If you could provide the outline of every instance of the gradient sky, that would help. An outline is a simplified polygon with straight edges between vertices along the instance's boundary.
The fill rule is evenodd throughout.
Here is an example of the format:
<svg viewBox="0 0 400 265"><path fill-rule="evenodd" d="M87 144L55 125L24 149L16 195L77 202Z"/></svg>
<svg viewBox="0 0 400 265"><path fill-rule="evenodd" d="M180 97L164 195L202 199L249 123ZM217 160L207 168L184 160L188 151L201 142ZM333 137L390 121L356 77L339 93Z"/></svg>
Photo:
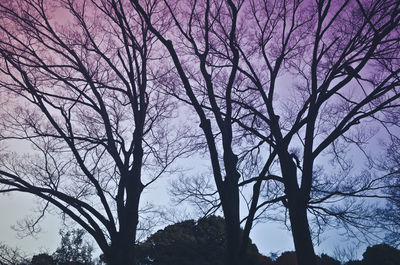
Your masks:
<svg viewBox="0 0 400 265"><path fill-rule="evenodd" d="M60 238L58 234L59 229L63 227L59 218L55 215L47 215L41 224L42 231L35 238L31 237L27 237L19 239L16 232L10 227L18 221L32 214L36 206L34 197L30 195L13 193L9 195L0 195L0 210L1 214L0 223L0 242L4 243L12 247L18 247L28 255L36 254L40 252L47 252L52 253L59 243ZM281 252L294 249L291 233L282 224L274 223L258 224L252 231L251 236L253 241L258 247L260 252L266 255L272 252ZM321 236L322 241L320 245L316 247L316 252L319 253L325 252L332 256L334 253L334 249L338 246L344 247L355 244L351 241L339 236L337 230L331 230ZM167 194L166 187L169 181L165 179L158 182L147 191L144 192L142 201L153 201L155 205L160 207L164 206L169 207L169 198ZM64 14L55 12L55 15L60 22L66 21ZM360 246L358 256L364 251L365 246ZM26 147L16 147L20 149Z"/></svg>
<svg viewBox="0 0 400 265"><path fill-rule="evenodd" d="M47 214L40 224L41 232L34 237L30 236L19 238L17 232L11 227L25 217L33 214L33 211L36 207L35 200L33 196L27 194L15 193L7 195L0 195L0 210L1 214L0 223L0 242L12 247L17 247L24 253L29 256L42 252L53 253L60 242L59 229L64 228L60 219L55 215ZM281 223L268 223L266 224L259 224L251 231L251 237L261 253L265 255L272 253L294 250L291 234ZM338 236L337 231L329 231L323 235L321 244L315 248L318 254L327 253L332 256L336 247L344 248L352 246L356 243ZM149 191L145 192L144 197L150 198L161 204L165 203L168 199L164 188L158 188L152 187ZM364 251L366 246L361 245L357 254L359 258ZM94 253L95 256L101 254L97 248Z"/></svg>

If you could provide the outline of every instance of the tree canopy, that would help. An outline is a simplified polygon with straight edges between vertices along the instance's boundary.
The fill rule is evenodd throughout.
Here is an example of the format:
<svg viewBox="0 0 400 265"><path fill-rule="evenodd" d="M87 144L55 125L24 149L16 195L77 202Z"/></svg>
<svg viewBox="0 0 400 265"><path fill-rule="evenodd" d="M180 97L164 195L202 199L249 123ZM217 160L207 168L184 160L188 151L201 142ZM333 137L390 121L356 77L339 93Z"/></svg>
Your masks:
<svg viewBox="0 0 400 265"><path fill-rule="evenodd" d="M197 264L202 265L221 264L225 264L226 246L227 248L225 223L223 217L214 216L210 216L197 221L189 220L170 225L161 230L157 231L138 246L138 257L140 264L168 265L171 264ZM259 253L257 247L250 242L249 249L245 263L249 265L262 265L264 256Z"/></svg>
<svg viewBox="0 0 400 265"><path fill-rule="evenodd" d="M161 54L157 53L154 37L132 7L123 1L41 1L17 0L13 1L0 1L0 87L1 103L0 142L9 144L15 141L30 147L16 153L12 148L1 149L0 160L0 192L27 192L41 199L42 214L25 222L26 231L34 233L44 213L52 207L58 209L62 215L77 223L92 236L111 264L134 264L134 247L137 237L141 194L145 188L171 169L172 162L187 152L188 143L181 141L186 136L182 128L176 130L165 120L171 117L174 105L157 87L150 76L156 73Z"/></svg>
<svg viewBox="0 0 400 265"><path fill-rule="evenodd" d="M60 231L61 236L61 240L60 245L53 254L52 256L57 263L57 265L74 265L72 264L81 265L89 265L93 264L92 259L93 246L85 239L86 232L81 229L76 229L63 232L65 231Z"/></svg>
<svg viewBox="0 0 400 265"><path fill-rule="evenodd" d="M0 193L25 192L40 198L41 214L24 222L27 233L35 233L40 220L50 209L57 208L63 217L77 223L92 236L111 265L134 265L136 261L143 191L163 175L185 172L173 167L179 159L199 155L209 165L205 171L182 175L172 194L180 203L187 200L199 207L205 216L221 211L224 217L223 222L205 218L211 225L202 227L203 220L182 222L148 238L163 246L161 250L172 255L170 240L176 240L178 251L198 257L185 243L206 252L216 245L224 228L224 249L214 248L225 252L225 264L242 265L255 251L249 237L252 227L262 220L283 221L291 231L296 252L286 254L288 259L301 265L316 265L320 260L315 254L314 245L325 228L343 229L349 236L371 241L380 239L376 230L391 229L390 237L398 235L398 216L391 216L389 211L398 209L398 155L388 149L389 164L381 163L376 146L398 146L400 125L400 4L398 0L204 0L90 0L84 1L62 0L0 0L0 96L0 143L8 146L0 147ZM30 147L20 151L11 146L16 142ZM388 200L387 208L382 207L382 200Z"/></svg>
<svg viewBox="0 0 400 265"><path fill-rule="evenodd" d="M386 244L380 244L372 246L367 247L367 248L363 254L363 258L362 260L350 261L345 264L347 265L372 265L376 264L389 265L399 264L400 260L400 250L397 249Z"/></svg>

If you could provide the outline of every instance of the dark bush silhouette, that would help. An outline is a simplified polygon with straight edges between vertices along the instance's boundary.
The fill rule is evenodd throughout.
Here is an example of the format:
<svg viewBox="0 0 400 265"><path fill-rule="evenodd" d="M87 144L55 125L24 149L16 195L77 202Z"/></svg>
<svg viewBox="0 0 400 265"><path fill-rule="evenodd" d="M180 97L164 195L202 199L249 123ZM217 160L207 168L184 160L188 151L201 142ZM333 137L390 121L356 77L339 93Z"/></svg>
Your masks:
<svg viewBox="0 0 400 265"><path fill-rule="evenodd" d="M375 245L367 248L363 255L363 260L362 264L365 265L399 265L400 263L400 250L397 249L385 244L378 244L380 245Z"/></svg>
<svg viewBox="0 0 400 265"><path fill-rule="evenodd" d="M321 256L317 256L317 265L340 265L340 262L329 256L325 254L321 254Z"/></svg>
<svg viewBox="0 0 400 265"><path fill-rule="evenodd" d="M138 258L139 264L170 265L221 265L226 263L226 239L224 219L216 216L211 216L204 219L200 219L199 221L189 220L168 226L152 235L143 243L138 246ZM248 249L248 253L246 257L246 264L251 265L265 265L272 263L267 263L270 259L259 254L257 247L250 242Z"/></svg>
<svg viewBox="0 0 400 265"><path fill-rule="evenodd" d="M296 252L292 251L286 251L288 252L284 252L276 259L275 264L278 265L297 265L297 259Z"/></svg>
<svg viewBox="0 0 400 265"><path fill-rule="evenodd" d="M56 263L52 256L50 255L45 253L41 253L33 256L31 261L31 265L56 265Z"/></svg>
<svg viewBox="0 0 400 265"><path fill-rule="evenodd" d="M266 265L275 265L275 263L271 258L266 256L260 255L258 259L259 260L259 264Z"/></svg>
<svg viewBox="0 0 400 265"><path fill-rule="evenodd" d="M298 265L296 252L292 251L286 251L288 252L283 252L276 260L276 261L272 263L268 263L266 264L283 265ZM316 256L317 261L317 265L340 265L340 262L329 256L325 254L320 255L322 256Z"/></svg>
<svg viewBox="0 0 400 265"><path fill-rule="evenodd" d="M345 265L396 265L400 264L400 250L397 249L386 244L379 244L367 248L363 255L363 260L355 260L347 262Z"/></svg>
<svg viewBox="0 0 400 265"><path fill-rule="evenodd" d="M357 260L353 260L355 261L349 261L346 263L344 264L347 265L362 265L363 263L364 262Z"/></svg>

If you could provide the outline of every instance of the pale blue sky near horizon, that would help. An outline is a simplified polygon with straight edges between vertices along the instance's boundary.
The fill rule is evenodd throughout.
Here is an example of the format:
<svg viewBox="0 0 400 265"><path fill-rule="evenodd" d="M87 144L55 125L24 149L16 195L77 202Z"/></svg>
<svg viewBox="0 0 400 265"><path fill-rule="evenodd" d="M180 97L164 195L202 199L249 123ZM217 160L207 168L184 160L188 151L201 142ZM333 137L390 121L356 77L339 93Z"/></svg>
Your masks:
<svg viewBox="0 0 400 265"><path fill-rule="evenodd" d="M66 227L62 225L61 219L54 214L47 214L40 225L41 231L35 237L29 236L22 238L18 238L17 232L11 228L16 222L21 220L25 217L33 214L32 210L36 208L35 200L32 195L17 193L6 195L0 195L0 212L2 212L0 220L0 242L14 248L16 247L27 256L31 256L40 253L53 253L56 249L60 242L59 230ZM293 251L294 247L291 234L281 223L262 223L255 226L251 233L251 240L255 243L262 254L268 256L272 253L281 253L285 251ZM326 253L334 257L335 248L339 247L344 248L352 246L354 243L338 236L334 231L329 231L323 235L321 244L315 247L317 254ZM358 250L357 256L360 258L366 247L364 244ZM95 244L94 257L97 257L101 252ZM158 200L163 201L165 196L161 196ZM151 194L161 194L159 190Z"/></svg>

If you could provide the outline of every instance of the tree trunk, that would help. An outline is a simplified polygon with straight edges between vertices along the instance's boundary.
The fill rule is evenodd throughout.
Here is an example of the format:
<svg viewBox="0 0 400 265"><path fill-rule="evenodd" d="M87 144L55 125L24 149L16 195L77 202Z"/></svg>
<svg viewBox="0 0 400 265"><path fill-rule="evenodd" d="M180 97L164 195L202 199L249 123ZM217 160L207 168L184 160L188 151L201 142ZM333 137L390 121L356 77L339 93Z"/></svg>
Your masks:
<svg viewBox="0 0 400 265"><path fill-rule="evenodd" d="M227 265L241 265L240 249L241 243L240 231L239 208L239 196L237 186L235 187L233 183L225 182L225 185L223 193L221 197L223 210L225 219L225 223L227 246Z"/></svg>
<svg viewBox="0 0 400 265"><path fill-rule="evenodd" d="M287 152L282 152L279 157L281 162L282 174L285 180L285 192L287 196L287 206L289 210L289 215L291 227L298 263L298 265L316 265L316 259L314 250L309 226L307 216L307 196L305 196L304 191L299 188L297 180L297 171L295 163Z"/></svg>
<svg viewBox="0 0 400 265"><path fill-rule="evenodd" d="M294 203L294 205L289 207L289 211L292 233L293 238L298 262L298 265L316 265L316 259L314 250L310 231L307 216L307 212L306 208L298 203Z"/></svg>
<svg viewBox="0 0 400 265"><path fill-rule="evenodd" d="M241 265L239 261L240 259L239 255L240 245L240 236L237 228L238 226L235 221L230 218L226 218L225 214L226 222L225 220L226 225L227 245L227 265Z"/></svg>
<svg viewBox="0 0 400 265"><path fill-rule="evenodd" d="M139 214L138 216L140 196L143 190L143 186L139 178L132 178L128 178L128 188L126 202L124 208L119 212L120 229L117 233L111 236L111 245L109 253L105 253L107 265L136 265L136 252L134 243L136 240L136 236ZM136 170L140 173L139 169Z"/></svg>
<svg viewBox="0 0 400 265"><path fill-rule="evenodd" d="M104 254L107 265L135 265L135 251L134 246L130 243L132 242L125 242L125 240L122 240L118 242L113 242L108 251Z"/></svg>

